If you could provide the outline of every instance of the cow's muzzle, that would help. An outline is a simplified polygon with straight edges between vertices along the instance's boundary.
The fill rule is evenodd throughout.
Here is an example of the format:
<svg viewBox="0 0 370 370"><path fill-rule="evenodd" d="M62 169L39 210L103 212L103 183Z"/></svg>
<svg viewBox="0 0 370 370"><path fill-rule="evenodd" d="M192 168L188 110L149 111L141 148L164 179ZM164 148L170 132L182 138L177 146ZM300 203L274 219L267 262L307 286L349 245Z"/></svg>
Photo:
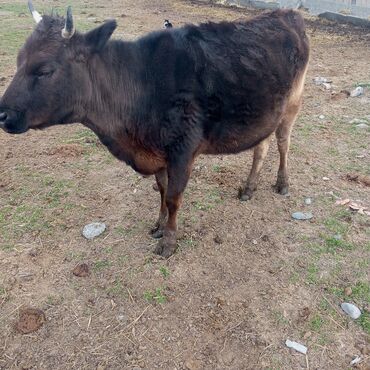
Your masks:
<svg viewBox="0 0 370 370"><path fill-rule="evenodd" d="M3 108L0 107L0 128L7 132L7 133L14 134L20 134L26 132L28 129L24 118L24 114L21 112L9 109Z"/></svg>

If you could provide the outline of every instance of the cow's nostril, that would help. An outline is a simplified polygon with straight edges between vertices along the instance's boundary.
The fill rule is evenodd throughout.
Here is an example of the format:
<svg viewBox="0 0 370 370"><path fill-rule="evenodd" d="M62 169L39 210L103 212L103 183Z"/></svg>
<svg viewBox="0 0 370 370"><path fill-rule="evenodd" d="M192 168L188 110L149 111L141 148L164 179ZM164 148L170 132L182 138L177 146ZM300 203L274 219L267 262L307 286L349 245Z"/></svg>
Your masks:
<svg viewBox="0 0 370 370"><path fill-rule="evenodd" d="M0 112L0 121L5 121L7 118L7 114L4 112Z"/></svg>

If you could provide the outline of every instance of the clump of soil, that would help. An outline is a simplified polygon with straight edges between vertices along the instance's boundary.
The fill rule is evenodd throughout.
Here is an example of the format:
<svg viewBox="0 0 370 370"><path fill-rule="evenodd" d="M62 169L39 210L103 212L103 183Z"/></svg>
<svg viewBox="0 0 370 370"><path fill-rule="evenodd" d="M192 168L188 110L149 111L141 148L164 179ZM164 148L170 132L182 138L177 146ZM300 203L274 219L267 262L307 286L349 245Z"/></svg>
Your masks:
<svg viewBox="0 0 370 370"><path fill-rule="evenodd" d="M82 277L86 277L90 274L89 267L86 263L80 263L74 268L72 272L75 276Z"/></svg>
<svg viewBox="0 0 370 370"><path fill-rule="evenodd" d="M42 310L33 308L27 308L20 311L19 315L19 319L16 324L16 328L21 334L26 334L37 331L43 325L46 320L44 312Z"/></svg>

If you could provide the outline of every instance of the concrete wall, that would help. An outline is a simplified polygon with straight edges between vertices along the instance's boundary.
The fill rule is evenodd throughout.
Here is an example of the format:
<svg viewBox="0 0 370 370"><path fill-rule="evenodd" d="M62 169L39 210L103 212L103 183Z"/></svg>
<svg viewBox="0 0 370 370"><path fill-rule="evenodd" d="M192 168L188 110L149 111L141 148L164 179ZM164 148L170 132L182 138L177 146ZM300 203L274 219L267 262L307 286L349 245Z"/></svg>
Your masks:
<svg viewBox="0 0 370 370"><path fill-rule="evenodd" d="M318 14L326 12L335 12L354 16L366 19L370 18L370 0L226 0L227 3L239 6L252 6L256 8L267 9L275 9L280 7L295 8L301 5L309 9L312 14Z"/></svg>

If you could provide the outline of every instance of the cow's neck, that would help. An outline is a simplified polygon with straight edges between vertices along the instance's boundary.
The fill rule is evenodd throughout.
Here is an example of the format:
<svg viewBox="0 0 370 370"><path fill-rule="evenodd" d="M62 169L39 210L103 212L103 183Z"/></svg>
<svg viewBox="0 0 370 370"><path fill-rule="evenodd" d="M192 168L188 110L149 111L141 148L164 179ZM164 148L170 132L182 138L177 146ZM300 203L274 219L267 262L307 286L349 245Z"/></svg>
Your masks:
<svg viewBox="0 0 370 370"><path fill-rule="evenodd" d="M105 49L98 55L93 58L89 67L91 78L90 94L85 97L85 116L82 120L82 123L89 127L100 136L112 136L123 135L134 130L137 123L134 117L141 89L137 77L137 60L139 57L134 43L119 42L115 41L109 43Z"/></svg>

